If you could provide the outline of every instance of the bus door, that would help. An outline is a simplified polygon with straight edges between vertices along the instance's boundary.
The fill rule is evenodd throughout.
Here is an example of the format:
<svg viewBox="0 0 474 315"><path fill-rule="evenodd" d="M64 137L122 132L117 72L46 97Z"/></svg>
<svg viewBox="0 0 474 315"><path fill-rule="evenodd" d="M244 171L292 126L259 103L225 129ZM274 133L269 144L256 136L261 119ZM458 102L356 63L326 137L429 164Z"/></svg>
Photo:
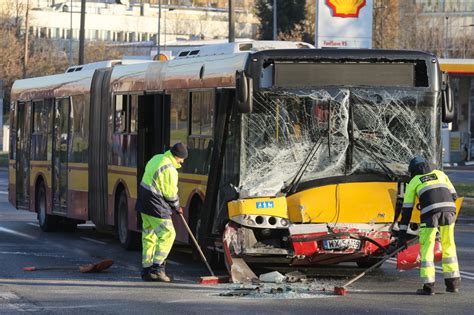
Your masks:
<svg viewBox="0 0 474 315"><path fill-rule="evenodd" d="M17 139L16 143L17 145L16 149L17 153L16 158L16 177L17 207L29 209L29 201L30 171L31 127L31 102L22 102L17 104Z"/></svg>
<svg viewBox="0 0 474 315"><path fill-rule="evenodd" d="M70 133L69 131L70 102L69 98L57 99L54 106L53 131L53 209L53 213L66 214L67 205L68 177L68 146Z"/></svg>
<svg viewBox="0 0 474 315"><path fill-rule="evenodd" d="M165 139L169 139L169 130L166 128L169 115L169 95L158 93L160 94L152 94L140 95L138 99L138 146L137 155L138 153L137 178L138 184L140 183L143 175L146 164L154 155L163 153L169 144Z"/></svg>

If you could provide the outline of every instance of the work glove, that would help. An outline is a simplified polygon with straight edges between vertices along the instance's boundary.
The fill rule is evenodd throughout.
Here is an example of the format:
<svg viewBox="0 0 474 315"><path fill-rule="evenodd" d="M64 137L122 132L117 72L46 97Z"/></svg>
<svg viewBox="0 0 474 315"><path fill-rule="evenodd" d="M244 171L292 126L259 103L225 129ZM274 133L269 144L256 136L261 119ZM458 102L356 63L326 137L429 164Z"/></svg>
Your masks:
<svg viewBox="0 0 474 315"><path fill-rule="evenodd" d="M176 212L178 215L182 214L180 215L184 214L183 209L182 207L178 207L176 210Z"/></svg>
<svg viewBox="0 0 474 315"><path fill-rule="evenodd" d="M408 239L406 231L400 231L397 240L397 248L406 247L407 247L407 243Z"/></svg>

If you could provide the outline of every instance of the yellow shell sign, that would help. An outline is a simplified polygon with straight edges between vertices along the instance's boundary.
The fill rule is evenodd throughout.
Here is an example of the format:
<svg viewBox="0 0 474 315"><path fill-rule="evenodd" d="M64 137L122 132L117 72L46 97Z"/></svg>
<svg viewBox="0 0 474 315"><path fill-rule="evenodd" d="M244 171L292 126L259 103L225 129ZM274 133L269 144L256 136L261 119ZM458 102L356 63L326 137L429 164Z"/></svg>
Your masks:
<svg viewBox="0 0 474 315"><path fill-rule="evenodd" d="M360 11L366 4L366 0L326 0L326 4L332 8L333 16L338 17L358 17Z"/></svg>

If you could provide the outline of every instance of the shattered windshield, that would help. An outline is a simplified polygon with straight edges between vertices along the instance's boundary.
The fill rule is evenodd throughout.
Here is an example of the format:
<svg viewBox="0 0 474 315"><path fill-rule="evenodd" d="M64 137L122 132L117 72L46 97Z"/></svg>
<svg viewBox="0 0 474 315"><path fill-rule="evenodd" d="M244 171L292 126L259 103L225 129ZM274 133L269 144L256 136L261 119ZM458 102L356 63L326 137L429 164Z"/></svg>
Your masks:
<svg viewBox="0 0 474 315"><path fill-rule="evenodd" d="M387 173L395 175L406 175L408 161L415 155L422 155L433 161L438 161L437 150L437 110L434 105L435 93L412 89L408 90L380 88L369 89L357 88L328 88L311 90L261 91L254 94L254 108L252 113L243 115L243 125L240 193L241 197L264 196L273 196L285 189L298 173L303 169L302 165L307 161L300 182L331 177L356 174L385 174L391 180Z"/></svg>

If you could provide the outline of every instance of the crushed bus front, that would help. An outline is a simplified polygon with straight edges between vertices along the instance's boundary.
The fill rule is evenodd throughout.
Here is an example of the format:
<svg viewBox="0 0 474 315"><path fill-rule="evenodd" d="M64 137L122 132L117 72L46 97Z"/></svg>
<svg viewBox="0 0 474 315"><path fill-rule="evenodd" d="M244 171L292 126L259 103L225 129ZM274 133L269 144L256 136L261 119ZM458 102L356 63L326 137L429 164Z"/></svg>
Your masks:
<svg viewBox="0 0 474 315"><path fill-rule="evenodd" d="M397 183L385 182L356 182L335 184L311 188L289 196L266 198L239 199L228 203L230 221L226 226L223 236L225 259L228 270L234 282L246 282L252 280L248 273L242 273L242 269L247 268L243 263L287 264L293 266L333 265L344 262L353 262L362 267L368 267L378 262L387 252L393 240L391 232L394 226L395 207L398 195ZM417 254L417 243L401 254L398 269L410 269L419 266L419 258ZM418 234L419 213L414 215L409 233L414 237ZM456 202L459 211L462 202L462 198ZM440 259L439 245L435 256ZM238 259L239 264L237 267L233 265Z"/></svg>

